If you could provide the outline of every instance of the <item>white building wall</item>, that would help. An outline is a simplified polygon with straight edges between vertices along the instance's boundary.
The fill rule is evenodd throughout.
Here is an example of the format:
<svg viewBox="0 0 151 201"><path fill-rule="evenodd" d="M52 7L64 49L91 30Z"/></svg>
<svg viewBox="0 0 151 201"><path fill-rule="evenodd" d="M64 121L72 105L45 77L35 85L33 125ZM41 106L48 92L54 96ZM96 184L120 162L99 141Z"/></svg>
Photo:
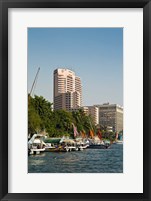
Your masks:
<svg viewBox="0 0 151 201"><path fill-rule="evenodd" d="M97 107L93 106L85 106L83 107L82 107L85 113L86 114L91 116L95 124L95 125L99 124L99 109Z"/></svg>

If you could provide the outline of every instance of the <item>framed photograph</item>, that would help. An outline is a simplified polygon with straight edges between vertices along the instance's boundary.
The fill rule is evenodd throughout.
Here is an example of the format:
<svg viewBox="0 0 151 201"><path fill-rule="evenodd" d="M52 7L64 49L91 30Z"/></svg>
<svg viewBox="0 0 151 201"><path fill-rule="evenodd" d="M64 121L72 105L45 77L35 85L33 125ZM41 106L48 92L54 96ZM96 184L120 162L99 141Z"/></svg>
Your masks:
<svg viewBox="0 0 151 201"><path fill-rule="evenodd" d="M1 72L0 109L1 113L0 126L1 130L0 137L1 146L0 165L1 169L0 180L0 200L73 200L113 200L117 199L124 200L150 200L150 164L151 160L150 145L151 141L149 136L150 128L150 78L150 20L151 4L150 0L142 1L127 0L111 1L105 0L91 1L85 0L81 1L23 0L0 1L0 10L2 14L0 20L1 32Z"/></svg>

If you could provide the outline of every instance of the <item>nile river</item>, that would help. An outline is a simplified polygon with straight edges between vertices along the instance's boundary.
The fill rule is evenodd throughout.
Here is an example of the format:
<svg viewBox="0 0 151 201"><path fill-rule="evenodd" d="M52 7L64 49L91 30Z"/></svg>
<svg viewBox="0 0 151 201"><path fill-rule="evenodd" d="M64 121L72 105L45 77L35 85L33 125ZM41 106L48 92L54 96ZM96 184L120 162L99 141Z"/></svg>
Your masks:
<svg viewBox="0 0 151 201"><path fill-rule="evenodd" d="M31 173L122 173L123 171L123 145L121 144L114 144L108 149L86 149L82 151L64 152L46 152L42 153L39 155L32 155L28 157L28 172Z"/></svg>

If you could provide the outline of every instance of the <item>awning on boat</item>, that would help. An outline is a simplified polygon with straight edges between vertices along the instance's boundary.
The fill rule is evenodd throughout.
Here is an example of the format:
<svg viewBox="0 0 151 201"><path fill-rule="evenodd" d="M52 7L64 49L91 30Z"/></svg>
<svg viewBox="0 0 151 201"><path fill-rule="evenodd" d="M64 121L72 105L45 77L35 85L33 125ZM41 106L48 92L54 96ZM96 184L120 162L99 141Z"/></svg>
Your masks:
<svg viewBox="0 0 151 201"><path fill-rule="evenodd" d="M59 144L59 143L61 139L62 138L47 138L47 140L46 138L44 142L47 143L55 144Z"/></svg>
<svg viewBox="0 0 151 201"><path fill-rule="evenodd" d="M65 139L61 142L72 144L76 143L75 142L75 141L71 139Z"/></svg>

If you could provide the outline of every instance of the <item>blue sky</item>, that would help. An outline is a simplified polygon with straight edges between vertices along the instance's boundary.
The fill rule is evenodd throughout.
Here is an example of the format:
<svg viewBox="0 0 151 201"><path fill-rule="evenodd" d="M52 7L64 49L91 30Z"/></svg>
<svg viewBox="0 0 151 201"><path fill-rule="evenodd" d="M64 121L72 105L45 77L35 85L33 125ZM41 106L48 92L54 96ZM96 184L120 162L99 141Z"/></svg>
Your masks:
<svg viewBox="0 0 151 201"><path fill-rule="evenodd" d="M40 70L34 94L41 95L51 102L53 101L53 71L57 68L68 68L75 71L76 75L80 77L82 81L83 99L83 105L87 105L101 104L107 102L119 104L123 106L123 28L28 28L28 92L29 92L35 77L35 76L39 66Z"/></svg>

